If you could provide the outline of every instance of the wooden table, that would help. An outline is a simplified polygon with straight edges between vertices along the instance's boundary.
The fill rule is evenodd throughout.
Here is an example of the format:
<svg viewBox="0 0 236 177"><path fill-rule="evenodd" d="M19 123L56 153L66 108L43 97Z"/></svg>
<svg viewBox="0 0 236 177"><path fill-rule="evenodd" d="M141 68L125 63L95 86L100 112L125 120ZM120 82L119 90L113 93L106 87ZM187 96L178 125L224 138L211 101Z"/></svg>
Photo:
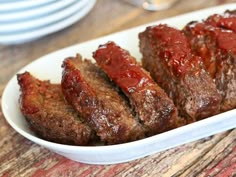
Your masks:
<svg viewBox="0 0 236 177"><path fill-rule="evenodd" d="M125 163L114 165L89 165L76 162L67 159L33 143L24 138L11 128L4 118L0 108L0 174L5 177L10 176L155 176L159 177L180 176L186 177L199 176L236 176L236 129L232 130L190 143L140 159ZM195 1L189 0L182 0L169 10L158 12L148 12L130 5L120 0L98 0L94 8L85 18L64 30L47 36L29 43L18 45L10 45L8 46L0 45L0 97L7 82L20 68L41 56L59 49L78 43L118 31L160 19L177 15L183 13L220 4L233 2L233 0L210 0L212 1L200 0Z"/></svg>

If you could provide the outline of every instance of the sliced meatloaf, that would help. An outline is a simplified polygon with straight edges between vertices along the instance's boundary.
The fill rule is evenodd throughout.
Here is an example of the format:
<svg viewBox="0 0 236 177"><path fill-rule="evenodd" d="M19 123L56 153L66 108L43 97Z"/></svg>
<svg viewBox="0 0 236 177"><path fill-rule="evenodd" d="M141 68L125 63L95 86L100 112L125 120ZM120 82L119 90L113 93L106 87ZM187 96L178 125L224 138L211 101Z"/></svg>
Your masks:
<svg viewBox="0 0 236 177"><path fill-rule="evenodd" d="M220 106L221 98L212 79L206 71L201 58L192 54L191 49L186 37L177 29L163 25L153 26L147 27L145 31L139 34L140 44L140 50L143 56L142 61L143 67L149 71L151 75L157 82L168 94L173 100L179 111L180 115L187 118L188 122L199 120L218 113Z"/></svg>
<svg viewBox="0 0 236 177"><path fill-rule="evenodd" d="M117 89L109 80L103 71L89 60L82 60L80 55L78 55L74 58L72 57L64 60L63 67L64 68L62 80L62 89L66 99L72 104L82 117L85 122L93 129L103 142L110 144L114 144L127 142L139 139L144 137L144 130L137 120L133 116L127 102L124 97L119 94Z"/></svg>
<svg viewBox="0 0 236 177"><path fill-rule="evenodd" d="M60 84L52 84L48 81L42 81L37 79L27 72L17 75L18 82L20 86L21 93L19 102L21 111L24 116L29 123L31 129L44 139L55 142L65 144L86 145L93 139L94 135L93 131L86 125L81 121L80 117L77 112L64 99L62 93Z"/></svg>
<svg viewBox="0 0 236 177"><path fill-rule="evenodd" d="M209 72L211 76L214 80L217 87L223 98L221 106L221 111L226 111L232 109L236 107L236 33L229 30L224 30L220 28L214 27L205 23L192 22L187 25L183 30L185 34L190 42L192 50L195 54L201 56L208 72Z"/></svg>
<svg viewBox="0 0 236 177"><path fill-rule="evenodd" d="M98 64L108 75L122 90L129 99L134 110L141 123L145 126L147 135L153 135L173 128L178 127L178 123L177 110L174 105L173 102L167 95L153 80L147 72L136 62L135 58L130 55L129 52L116 45L113 41L100 46L93 54L93 58L94 57Z"/></svg>

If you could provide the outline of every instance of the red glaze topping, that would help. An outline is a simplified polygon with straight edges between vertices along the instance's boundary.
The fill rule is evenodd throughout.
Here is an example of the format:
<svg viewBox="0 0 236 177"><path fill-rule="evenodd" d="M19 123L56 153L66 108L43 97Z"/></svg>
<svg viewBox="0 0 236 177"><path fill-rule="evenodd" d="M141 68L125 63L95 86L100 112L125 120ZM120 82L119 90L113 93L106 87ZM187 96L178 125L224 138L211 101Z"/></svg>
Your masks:
<svg viewBox="0 0 236 177"><path fill-rule="evenodd" d="M227 29L229 29L235 32L236 32L236 15L232 14L228 14L228 13L224 16L223 16L216 14L209 17L206 21L207 24L217 27L221 27Z"/></svg>
<svg viewBox="0 0 236 177"><path fill-rule="evenodd" d="M236 54L236 34L232 32L228 31L223 31L225 32L219 32L217 36L217 40L218 44L219 47L227 52L233 52L231 53Z"/></svg>
<svg viewBox="0 0 236 177"><path fill-rule="evenodd" d="M211 39L211 40L215 40L215 45L221 49L227 52L231 52L235 54L236 54L236 35L234 32L227 30L225 30L202 23L197 23L191 26L190 24L190 26L193 36L196 35L205 35L212 38Z"/></svg>
<svg viewBox="0 0 236 177"><path fill-rule="evenodd" d="M153 41L153 47L158 46L158 50L159 52L158 54L160 58L162 58L164 63L170 71L175 76L179 76L184 75L189 68L198 63L201 61L201 58L193 56L191 53L191 49L187 39L183 33L182 33L178 30L174 28L169 27L166 25L157 25L159 26L147 27L149 28L150 34L154 40Z"/></svg>
<svg viewBox="0 0 236 177"><path fill-rule="evenodd" d="M207 70L211 76L212 77L214 78L215 77L216 69L216 64L214 55L215 55L212 49L216 48L214 42L212 47L208 46L205 41L205 25L202 23L193 22L189 24L184 28L184 31L188 37L190 42L193 47L192 48L194 53L199 56L203 58L202 59ZM211 48L210 50L208 49Z"/></svg>
<svg viewBox="0 0 236 177"><path fill-rule="evenodd" d="M217 65L219 66L222 59L225 59L221 57L227 53L236 54L236 34L233 32L229 30L225 30L217 27L211 26L205 23L192 23L185 27L184 31L189 38L190 42L193 47L193 51L198 55L202 57L204 63L208 71L213 78L215 78L215 74L217 69ZM218 59L216 60L217 55Z"/></svg>
<svg viewBox="0 0 236 177"><path fill-rule="evenodd" d="M137 90L142 89L146 86L149 85L154 84L154 82L146 71L136 62L135 58L130 55L129 52L123 49L118 46L113 42L108 42L107 44L101 45L97 51L93 53L93 56L97 62L108 74L113 81L117 83L126 94L134 92Z"/></svg>

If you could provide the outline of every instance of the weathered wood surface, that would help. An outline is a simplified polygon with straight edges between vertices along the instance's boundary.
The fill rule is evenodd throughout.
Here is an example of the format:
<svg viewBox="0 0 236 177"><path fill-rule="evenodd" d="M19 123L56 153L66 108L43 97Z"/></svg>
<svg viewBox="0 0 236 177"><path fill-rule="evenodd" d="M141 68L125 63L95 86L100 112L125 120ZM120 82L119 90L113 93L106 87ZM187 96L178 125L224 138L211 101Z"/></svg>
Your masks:
<svg viewBox="0 0 236 177"><path fill-rule="evenodd" d="M188 177L197 176L216 176L220 177L229 176L236 176L236 130L227 131L201 140L190 143L131 162L114 165L89 165L76 162L67 159L29 141L14 131L7 123L0 108L0 175L5 177L12 176L32 176L36 177L43 176L148 176L160 176L164 177L175 176ZM158 12L148 12L125 3L120 0L98 0L95 7L85 18L68 28L64 30L26 44L7 46L0 45L0 98L7 82L20 68L41 56L64 47L132 27L153 21L177 15L183 13L224 3L235 2L231 0L226 1L214 0L210 1L200 0L196 1L186 0L181 1L169 10Z"/></svg>

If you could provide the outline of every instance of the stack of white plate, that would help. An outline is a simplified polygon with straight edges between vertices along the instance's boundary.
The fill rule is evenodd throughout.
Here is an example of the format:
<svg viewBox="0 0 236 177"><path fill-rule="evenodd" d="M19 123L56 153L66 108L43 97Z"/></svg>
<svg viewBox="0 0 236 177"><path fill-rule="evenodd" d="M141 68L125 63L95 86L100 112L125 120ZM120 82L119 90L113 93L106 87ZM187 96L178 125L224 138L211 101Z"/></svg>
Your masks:
<svg viewBox="0 0 236 177"><path fill-rule="evenodd" d="M97 0L0 0L0 44L13 44L22 43L34 40L38 38L46 35L60 30L70 25L79 20L87 14L92 8Z"/></svg>

